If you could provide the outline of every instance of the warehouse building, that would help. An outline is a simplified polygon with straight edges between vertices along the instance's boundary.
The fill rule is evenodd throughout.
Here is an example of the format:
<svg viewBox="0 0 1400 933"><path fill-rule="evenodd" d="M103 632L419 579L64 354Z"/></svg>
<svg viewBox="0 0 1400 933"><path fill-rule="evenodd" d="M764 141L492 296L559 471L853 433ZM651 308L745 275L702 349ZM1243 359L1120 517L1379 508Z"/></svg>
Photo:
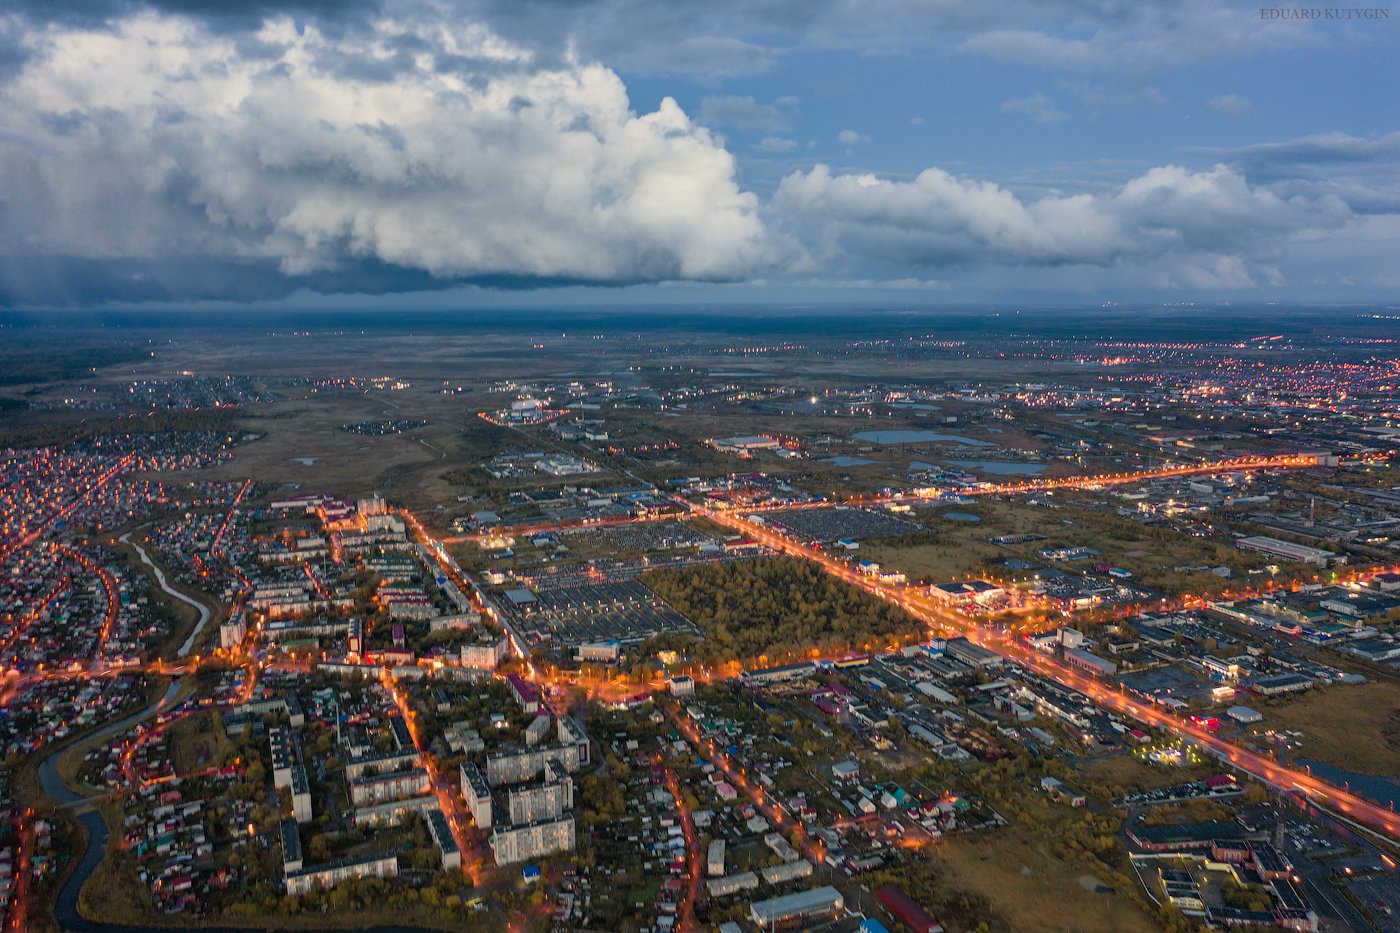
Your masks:
<svg viewBox="0 0 1400 933"><path fill-rule="evenodd" d="M822 917L837 917L844 909L844 898L835 887L825 886L752 903L750 907L750 920L762 929L770 929L807 921Z"/></svg>

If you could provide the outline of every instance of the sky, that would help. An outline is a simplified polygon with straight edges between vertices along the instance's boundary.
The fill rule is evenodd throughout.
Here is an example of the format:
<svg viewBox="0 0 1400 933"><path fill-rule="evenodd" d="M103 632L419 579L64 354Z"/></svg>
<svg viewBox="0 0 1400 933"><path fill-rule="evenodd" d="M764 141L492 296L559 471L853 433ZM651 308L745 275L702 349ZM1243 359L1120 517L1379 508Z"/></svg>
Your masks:
<svg viewBox="0 0 1400 933"><path fill-rule="evenodd" d="M11 0L0 19L0 307L462 307L886 301L893 305L1061 304L1310 301L1390 303L1400 297L1400 8L1262 7L1209 0L103 0Z"/></svg>

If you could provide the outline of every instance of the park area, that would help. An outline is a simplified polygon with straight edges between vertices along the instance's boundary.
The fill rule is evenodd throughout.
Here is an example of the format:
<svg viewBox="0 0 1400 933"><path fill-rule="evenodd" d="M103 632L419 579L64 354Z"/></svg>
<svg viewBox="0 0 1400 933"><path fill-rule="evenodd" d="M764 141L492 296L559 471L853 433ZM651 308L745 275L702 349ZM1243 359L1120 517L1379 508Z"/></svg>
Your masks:
<svg viewBox="0 0 1400 933"><path fill-rule="evenodd" d="M787 556L648 573L641 580L659 596L702 629L705 639L691 648L699 662L710 663L739 659L773 664L809 658L812 648L824 653L885 648L894 640L910 641L921 636L922 626L904 611L831 576L813 563Z"/></svg>

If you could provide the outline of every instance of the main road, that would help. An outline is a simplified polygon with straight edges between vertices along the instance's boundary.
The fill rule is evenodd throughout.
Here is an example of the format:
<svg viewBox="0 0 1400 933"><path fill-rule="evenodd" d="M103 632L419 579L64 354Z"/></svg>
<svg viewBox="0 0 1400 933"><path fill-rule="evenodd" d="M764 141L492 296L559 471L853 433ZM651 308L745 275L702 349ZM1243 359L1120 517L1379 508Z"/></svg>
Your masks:
<svg viewBox="0 0 1400 933"><path fill-rule="evenodd" d="M1126 485L1155 479L1176 478L1279 469L1297 469L1320 465L1316 455L1295 455L1268 457L1248 457L1145 470L1037 479L1016 482L986 483L958 490L958 495L979 496L1012 495L1068 489L1084 489ZM480 544L492 539L507 537L522 537L544 532L608 527L676 519L679 512L667 509L626 516L516 525L476 533L447 536L440 539L443 543L473 542ZM788 505L746 509L748 513L785 510L915 503L935 501L943 496L943 491L917 491L884 496L857 497L841 500L822 499ZM673 505L692 509L692 504L682 499L672 499Z"/></svg>
<svg viewBox="0 0 1400 933"><path fill-rule="evenodd" d="M1318 805L1392 840L1400 841L1400 815L1304 771L1286 767L1269 758L1214 735L1127 693L1121 686L1093 678L1023 644L1000 635L955 614L914 591L884 583L855 571L850 565L734 513L694 507L695 513L739 532L779 552L811 560L831 574L901 607L934 630L959 633L1005 658L1088 697L1097 704L1154 727L1177 734L1205 748L1233 766L1279 788L1304 791Z"/></svg>

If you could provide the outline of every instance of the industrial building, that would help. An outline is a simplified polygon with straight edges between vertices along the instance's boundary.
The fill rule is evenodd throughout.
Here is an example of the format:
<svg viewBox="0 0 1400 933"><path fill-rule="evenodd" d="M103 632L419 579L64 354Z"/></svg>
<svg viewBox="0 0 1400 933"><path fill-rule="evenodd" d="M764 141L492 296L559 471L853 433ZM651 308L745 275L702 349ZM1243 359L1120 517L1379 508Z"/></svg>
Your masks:
<svg viewBox="0 0 1400 933"><path fill-rule="evenodd" d="M1336 553L1309 546L1298 544L1267 536L1252 536L1237 539L1236 548L1255 551L1287 561L1312 564L1318 566L1325 566L1337 556Z"/></svg>
<svg viewBox="0 0 1400 933"><path fill-rule="evenodd" d="M825 886L752 903L750 907L750 920L762 929L769 929L810 920L819 917L835 917L844 910L844 898L835 887Z"/></svg>

